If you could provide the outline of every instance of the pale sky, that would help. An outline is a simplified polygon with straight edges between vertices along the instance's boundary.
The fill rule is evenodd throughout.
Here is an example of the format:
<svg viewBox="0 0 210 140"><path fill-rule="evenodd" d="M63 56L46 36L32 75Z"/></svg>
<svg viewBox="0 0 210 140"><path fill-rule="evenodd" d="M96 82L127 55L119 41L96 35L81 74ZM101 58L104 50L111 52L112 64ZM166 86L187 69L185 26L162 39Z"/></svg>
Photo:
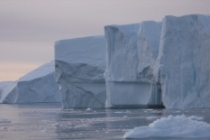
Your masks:
<svg viewBox="0 0 210 140"><path fill-rule="evenodd" d="M210 15L210 0L0 0L0 81L16 80L28 72L45 63L54 59L54 43L56 40L79 37L103 34L103 28L105 25L116 24L120 24L139 23L144 20L151 20L160 21L166 15L171 15L180 16L188 14L206 14Z"/></svg>

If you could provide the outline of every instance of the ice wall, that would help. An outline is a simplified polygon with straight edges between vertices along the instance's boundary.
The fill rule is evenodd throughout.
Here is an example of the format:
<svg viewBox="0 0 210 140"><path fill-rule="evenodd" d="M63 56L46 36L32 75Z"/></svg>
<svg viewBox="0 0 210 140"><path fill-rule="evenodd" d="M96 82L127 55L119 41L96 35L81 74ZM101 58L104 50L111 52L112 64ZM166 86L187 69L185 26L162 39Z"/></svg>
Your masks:
<svg viewBox="0 0 210 140"><path fill-rule="evenodd" d="M105 41L104 36L91 36L93 37L88 37L72 39L57 41L55 44L55 65L56 69L55 74L56 80L60 87L60 92L62 96L62 100L63 108L103 108L105 103L106 98L105 83L104 76L103 76L105 68Z"/></svg>
<svg viewBox="0 0 210 140"><path fill-rule="evenodd" d="M159 53L155 67L155 72L157 81L160 82L161 86L162 93L164 106L168 108L191 108L210 107L210 16L198 15L190 15L186 16L178 17L170 16L166 16L163 20L162 36L161 36Z"/></svg>
<svg viewBox="0 0 210 140"><path fill-rule="evenodd" d="M125 107L146 106L161 105L161 99L160 95L157 91L158 86L156 85L155 80L153 73L153 67L158 53L159 41L161 29L161 23L150 21L139 24L123 25L119 26L117 25L105 26L105 35L107 43L106 69L105 75L106 81L107 98L106 103L106 107L112 107L110 108L119 107Z"/></svg>
<svg viewBox="0 0 210 140"><path fill-rule="evenodd" d="M55 71L54 65L55 65L54 61L48 63L43 65L31 72L25 75L15 82L8 82L0 84L0 95L1 95L0 99L0 103L32 103L37 102L35 103L42 102L61 102L61 98L59 93L58 86L55 81L54 76L54 69Z"/></svg>

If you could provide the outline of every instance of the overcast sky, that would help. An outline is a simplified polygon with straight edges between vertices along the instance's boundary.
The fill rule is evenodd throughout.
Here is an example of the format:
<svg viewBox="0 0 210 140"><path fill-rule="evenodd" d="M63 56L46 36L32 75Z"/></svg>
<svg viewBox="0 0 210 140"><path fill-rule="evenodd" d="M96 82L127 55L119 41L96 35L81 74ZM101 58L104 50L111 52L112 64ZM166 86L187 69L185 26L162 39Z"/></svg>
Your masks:
<svg viewBox="0 0 210 140"><path fill-rule="evenodd" d="M210 0L0 0L0 81L16 80L21 76L32 70L40 65L52 60L54 56L54 41L62 39L72 38L86 36L103 34L103 26L111 24L121 24L138 23L144 20L151 20L160 21L166 15L172 15L179 16L187 14L210 14Z"/></svg>

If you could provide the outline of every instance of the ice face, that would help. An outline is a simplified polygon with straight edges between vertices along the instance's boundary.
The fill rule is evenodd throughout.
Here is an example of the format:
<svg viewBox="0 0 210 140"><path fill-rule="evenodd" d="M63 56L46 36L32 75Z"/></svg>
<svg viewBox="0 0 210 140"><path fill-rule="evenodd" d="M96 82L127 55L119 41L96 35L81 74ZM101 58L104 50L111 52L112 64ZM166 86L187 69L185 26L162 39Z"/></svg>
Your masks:
<svg viewBox="0 0 210 140"><path fill-rule="evenodd" d="M106 98L105 83L104 76L103 76L105 68L105 41L104 36L91 36L93 37L88 37L72 39L57 41L55 44L55 68L56 66L55 74L56 80L60 87L60 92L62 96L62 100L63 108L103 108L105 103Z"/></svg>
<svg viewBox="0 0 210 140"><path fill-rule="evenodd" d="M184 115L178 116L174 116L170 115L170 116L159 119L150 124L149 126L137 127L125 133L126 134L122 137L125 138L136 138L163 137L190 138L209 138L210 136L210 124L205 123L205 122L194 120L189 117L187 117Z"/></svg>
<svg viewBox="0 0 210 140"><path fill-rule="evenodd" d="M162 26L161 22L147 21L145 21L141 23L141 26L138 35L137 45L138 51L137 49L139 62L138 67L138 75L141 81L149 82L150 83L154 83L155 79L153 73L154 69L154 65L158 54L159 46L160 39Z"/></svg>
<svg viewBox="0 0 210 140"><path fill-rule="evenodd" d="M189 15L180 17L166 16L163 20L163 26L161 39L160 44L159 54L155 66L156 79L160 82L162 91L163 101L165 107L170 108L191 108L210 107L210 93L209 95L210 87L210 48L210 16L194 15Z"/></svg>
<svg viewBox="0 0 210 140"><path fill-rule="evenodd" d="M4 87L1 88L1 98L0 103L23 103L42 102L61 102L61 98L59 93L58 86L55 81L54 76L54 65L55 65L54 61L48 63L43 65L31 72L25 75L15 82L7 82Z"/></svg>
<svg viewBox="0 0 210 140"><path fill-rule="evenodd" d="M157 91L159 85L155 84L155 79L153 73L153 67L158 53L159 41L161 29L161 23L150 21L139 24L123 25L119 26L115 25L105 27L105 35L107 42L106 70L105 74L106 82L106 88L107 96L106 107L125 107L157 105L161 105L161 99L160 95Z"/></svg>
<svg viewBox="0 0 210 140"><path fill-rule="evenodd" d="M122 81L126 81L130 82L133 81L137 81L138 78L136 69L137 69L138 64L137 45L137 33L140 26L140 24L134 24L130 25L125 25L119 26L115 25L111 26L106 26L105 29L105 35L107 43L107 57L106 64L107 62L106 73L106 80L109 81L118 81L118 82ZM132 61L135 60L137 61Z"/></svg>

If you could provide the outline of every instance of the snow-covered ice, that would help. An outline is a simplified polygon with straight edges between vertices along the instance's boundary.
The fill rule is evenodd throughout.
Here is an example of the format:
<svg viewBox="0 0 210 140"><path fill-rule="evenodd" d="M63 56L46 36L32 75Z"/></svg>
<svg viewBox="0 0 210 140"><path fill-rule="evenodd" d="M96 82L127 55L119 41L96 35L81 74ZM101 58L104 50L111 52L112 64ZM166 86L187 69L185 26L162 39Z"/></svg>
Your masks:
<svg viewBox="0 0 210 140"><path fill-rule="evenodd" d="M55 65L56 69L55 74L56 80L60 87L60 92L62 96L62 100L63 108L103 108L105 103L106 97L105 81L103 76L105 69L105 54L106 50L105 45L105 40L104 36L90 36L92 37L77 38L57 41L55 44Z"/></svg>
<svg viewBox="0 0 210 140"><path fill-rule="evenodd" d="M61 102L61 98L59 92L57 83L55 82L54 75L55 66L54 61L45 64L32 71L20 78L19 79L18 81L14 82L8 82L0 83L0 103L22 103L43 102Z"/></svg>
<svg viewBox="0 0 210 140"><path fill-rule="evenodd" d="M173 116L171 115L167 117L164 117L155 121L147 126L137 127L125 133L126 134L122 137L125 138L140 138L159 137L170 137L189 138L210 138L210 124L208 124L204 122L191 119L190 118L185 116L186 115Z"/></svg>

